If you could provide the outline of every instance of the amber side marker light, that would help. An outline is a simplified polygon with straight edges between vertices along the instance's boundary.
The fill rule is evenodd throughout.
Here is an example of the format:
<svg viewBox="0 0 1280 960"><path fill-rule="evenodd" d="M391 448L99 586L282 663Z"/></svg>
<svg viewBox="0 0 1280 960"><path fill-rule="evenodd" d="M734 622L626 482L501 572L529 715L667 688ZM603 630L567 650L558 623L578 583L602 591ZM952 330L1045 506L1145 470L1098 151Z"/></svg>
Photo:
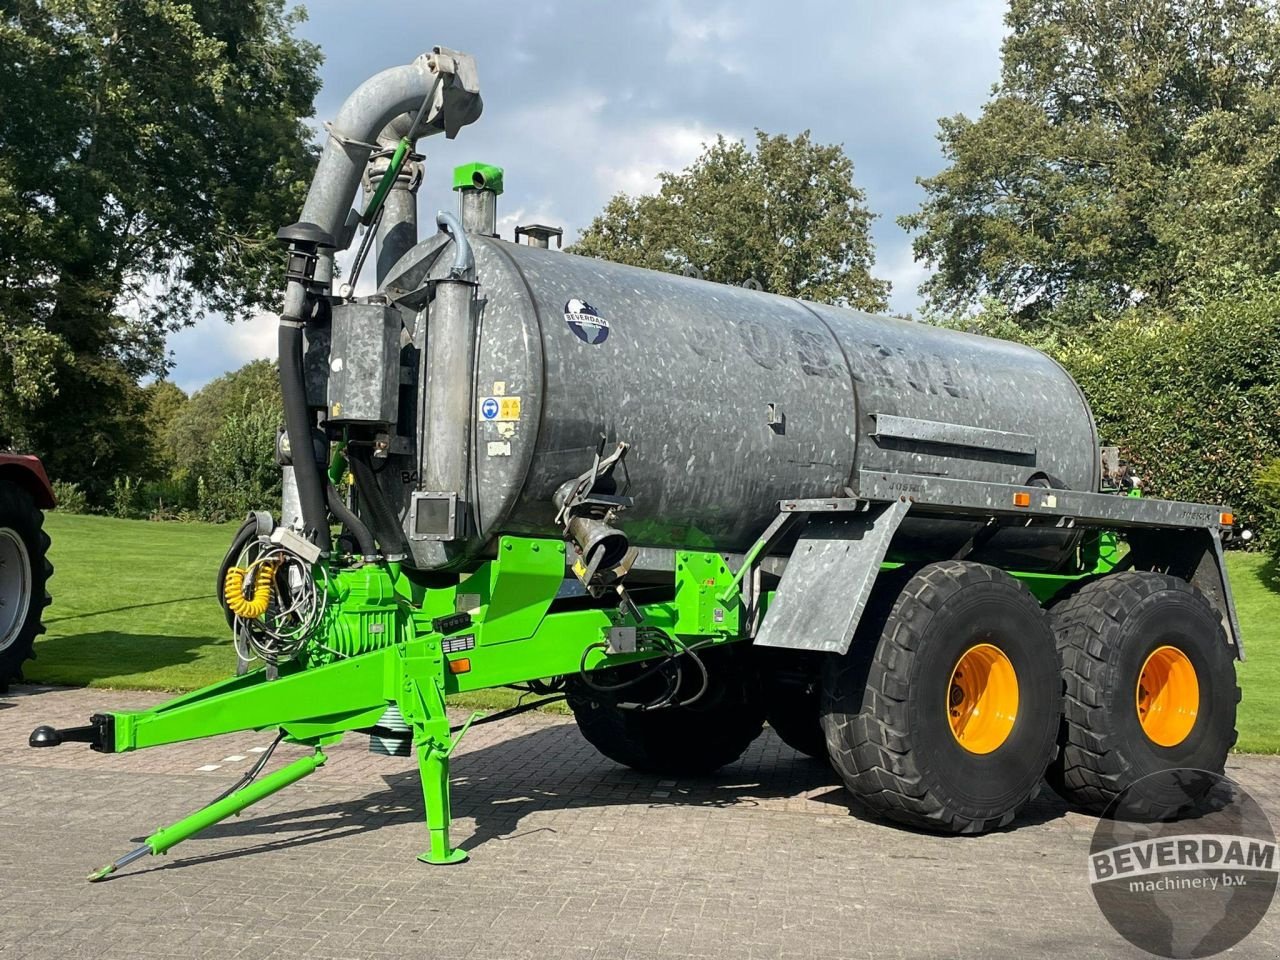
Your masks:
<svg viewBox="0 0 1280 960"><path fill-rule="evenodd" d="M1222 512L1220 514L1219 521L1222 526L1230 526L1234 525L1234 514L1230 512Z"/></svg>
<svg viewBox="0 0 1280 960"><path fill-rule="evenodd" d="M463 658L461 659L453 660L449 662L449 669L452 674L460 674L470 672L471 668L471 662L469 658Z"/></svg>
<svg viewBox="0 0 1280 960"><path fill-rule="evenodd" d="M1027 492L1015 492L1013 495L1013 503L1015 507L1025 508L1030 506L1031 500L1031 495Z"/></svg>

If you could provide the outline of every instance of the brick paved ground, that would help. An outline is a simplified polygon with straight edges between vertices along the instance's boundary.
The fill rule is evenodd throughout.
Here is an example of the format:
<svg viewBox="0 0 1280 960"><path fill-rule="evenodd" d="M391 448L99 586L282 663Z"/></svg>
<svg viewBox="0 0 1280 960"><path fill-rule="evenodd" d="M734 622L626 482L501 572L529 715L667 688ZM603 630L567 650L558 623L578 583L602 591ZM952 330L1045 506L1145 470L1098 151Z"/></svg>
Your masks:
<svg viewBox="0 0 1280 960"><path fill-rule="evenodd" d="M157 695L25 687L0 700L0 959L33 957L388 958L431 957L509 960L516 958L881 958L966 957L1071 960L1140 956L1105 925L1084 878L1092 819L1067 811L1051 794L1033 803L1012 830L976 838L939 838L876 823L852 813L828 769L797 756L767 732L740 761L713 778L675 783L622 770L594 753L567 719L530 715L471 731L454 763L455 839L474 856L465 866L429 867L413 860L424 845L420 795L413 761L369 755L362 736L331 750L329 764L314 776L175 849L168 857L144 859L105 884L85 884L87 871L122 854L151 830L194 809L231 783L269 738L242 734L128 755L98 756L75 744L41 752L27 749L26 736L35 724L77 725L95 710L147 707ZM1280 759L1238 756L1228 769L1280 824ZM1274 912L1231 957L1280 957L1280 926ZM279 763L299 751L281 746Z"/></svg>

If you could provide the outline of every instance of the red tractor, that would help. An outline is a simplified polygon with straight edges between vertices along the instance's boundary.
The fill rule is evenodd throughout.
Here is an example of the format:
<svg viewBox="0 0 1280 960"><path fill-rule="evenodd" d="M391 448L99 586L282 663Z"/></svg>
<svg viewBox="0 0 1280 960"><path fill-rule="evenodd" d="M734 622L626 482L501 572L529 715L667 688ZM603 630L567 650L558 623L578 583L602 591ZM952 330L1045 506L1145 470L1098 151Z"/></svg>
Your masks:
<svg viewBox="0 0 1280 960"><path fill-rule="evenodd" d="M43 632L42 614L50 599L45 587L53 570L46 556L50 540L43 530L43 510L54 507L55 501L50 483L40 460L33 456L0 452L0 692L6 690L10 681L21 679L23 662L34 656L33 647L36 636Z"/></svg>

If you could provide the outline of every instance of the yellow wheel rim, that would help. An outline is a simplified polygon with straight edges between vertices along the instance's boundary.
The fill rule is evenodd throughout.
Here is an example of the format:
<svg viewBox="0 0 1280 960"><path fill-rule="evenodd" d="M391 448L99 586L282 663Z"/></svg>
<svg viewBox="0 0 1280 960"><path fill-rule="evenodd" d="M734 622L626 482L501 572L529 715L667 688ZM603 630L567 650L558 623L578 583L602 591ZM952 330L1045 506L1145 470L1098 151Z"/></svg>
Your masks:
<svg viewBox="0 0 1280 960"><path fill-rule="evenodd" d="M1166 645L1158 648L1147 658L1140 672L1135 693L1136 707L1141 725L1148 738L1159 746L1172 747L1184 741L1195 725L1199 704L1199 686L1195 668L1185 653L1174 647Z"/></svg>
<svg viewBox="0 0 1280 960"><path fill-rule="evenodd" d="M1019 692L1016 672L1005 652L990 644L982 643L970 647L961 657L953 670L948 688L947 710L953 736L963 749L976 754L988 754L1000 747L1008 738L1014 726L1019 706Z"/></svg>

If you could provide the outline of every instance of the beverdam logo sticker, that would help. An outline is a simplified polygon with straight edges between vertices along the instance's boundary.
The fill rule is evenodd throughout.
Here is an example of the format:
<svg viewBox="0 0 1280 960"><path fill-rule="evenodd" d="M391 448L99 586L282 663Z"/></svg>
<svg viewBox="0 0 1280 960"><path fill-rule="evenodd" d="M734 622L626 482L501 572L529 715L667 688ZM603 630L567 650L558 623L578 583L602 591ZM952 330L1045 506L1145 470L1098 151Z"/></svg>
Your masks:
<svg viewBox="0 0 1280 960"><path fill-rule="evenodd" d="M1214 773L1177 767L1142 778L1118 796L1098 823L1091 846L1088 867L1090 888L1107 921L1126 940L1148 953L1175 960L1208 957L1230 949L1248 937L1269 909L1276 887L1280 861L1271 824L1259 805L1238 784ZM1177 810L1172 818L1152 816L1151 798L1159 799L1161 809Z"/></svg>
<svg viewBox="0 0 1280 960"><path fill-rule="evenodd" d="M564 309L564 316L569 329L581 340L590 344L604 343L611 331L609 321L600 315L596 308L583 300L574 298L566 302Z"/></svg>

